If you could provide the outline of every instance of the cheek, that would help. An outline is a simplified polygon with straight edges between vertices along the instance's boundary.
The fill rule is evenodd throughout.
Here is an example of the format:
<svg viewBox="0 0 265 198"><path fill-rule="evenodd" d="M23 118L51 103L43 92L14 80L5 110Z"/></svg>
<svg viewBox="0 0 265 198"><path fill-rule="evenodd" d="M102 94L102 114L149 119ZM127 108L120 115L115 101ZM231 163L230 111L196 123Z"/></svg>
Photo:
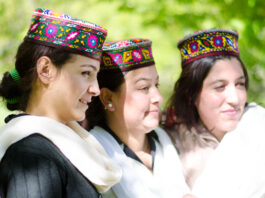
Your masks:
<svg viewBox="0 0 265 198"><path fill-rule="evenodd" d="M90 83L87 79L81 78L77 78L79 79L75 79L75 80L72 84L73 91L78 94L80 94L86 92L87 88L88 89Z"/></svg>
<svg viewBox="0 0 265 198"><path fill-rule="evenodd" d="M240 93L240 99L242 103L246 103L247 97L247 92L248 91L244 90Z"/></svg>
<svg viewBox="0 0 265 198"><path fill-rule="evenodd" d="M134 113L141 111L147 111L145 110L149 107L148 104L149 104L147 98L143 94L139 93L133 93L135 94L130 94L126 96L125 102L124 109L125 112L129 110L131 111L129 112L136 112Z"/></svg>
<svg viewBox="0 0 265 198"><path fill-rule="evenodd" d="M206 92L202 92L199 96L199 98L200 99L196 100L195 105L197 109L199 116L203 123L208 127L207 125L209 125L206 123L211 123L213 119L214 119L217 117L218 113L223 101L224 101L222 96L220 95L209 92L205 93Z"/></svg>
<svg viewBox="0 0 265 198"><path fill-rule="evenodd" d="M199 99L197 100L195 104L196 104L197 108L203 109L214 108L220 107L224 100L224 96L221 94L217 94L216 92L206 91L208 92L203 92L199 95Z"/></svg>

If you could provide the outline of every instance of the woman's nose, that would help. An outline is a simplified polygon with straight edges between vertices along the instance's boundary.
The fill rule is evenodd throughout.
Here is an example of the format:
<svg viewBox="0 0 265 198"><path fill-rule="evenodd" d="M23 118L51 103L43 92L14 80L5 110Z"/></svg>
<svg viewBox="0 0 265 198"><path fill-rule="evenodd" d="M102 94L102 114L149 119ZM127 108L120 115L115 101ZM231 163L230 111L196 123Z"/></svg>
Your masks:
<svg viewBox="0 0 265 198"><path fill-rule="evenodd" d="M99 84L98 86L98 81L96 80L94 81L93 81L92 85L88 88L87 92L93 96L98 96L100 93Z"/></svg>

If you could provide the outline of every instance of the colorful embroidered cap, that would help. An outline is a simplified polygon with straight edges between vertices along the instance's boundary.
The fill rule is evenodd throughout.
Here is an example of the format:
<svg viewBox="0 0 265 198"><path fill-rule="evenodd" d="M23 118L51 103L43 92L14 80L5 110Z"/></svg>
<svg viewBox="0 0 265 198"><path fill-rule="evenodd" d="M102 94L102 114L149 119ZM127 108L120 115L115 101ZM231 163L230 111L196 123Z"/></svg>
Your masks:
<svg viewBox="0 0 265 198"><path fill-rule="evenodd" d="M26 36L25 35L25 40L35 42L39 44L53 47L58 48L62 48L66 50L71 52L76 53L90 57L95 59L100 60L102 51L102 47L106 37L107 33L106 29L98 25L78 19L72 18L71 16L46 9L37 8L34 12L32 16L32 21L29 29Z"/></svg>
<svg viewBox="0 0 265 198"><path fill-rule="evenodd" d="M119 41L105 42L103 48L101 67L101 70L108 71L128 71L142 67L154 65L154 61L151 48L151 40L139 38L136 39L122 40Z"/></svg>
<svg viewBox="0 0 265 198"><path fill-rule="evenodd" d="M239 56L239 51L237 42L238 38L237 32L231 30L221 29L211 29L207 30L202 30L194 33L185 37L178 42L178 47L180 51L181 55L182 63L182 67L189 63L201 58L210 56L221 55L230 55Z"/></svg>

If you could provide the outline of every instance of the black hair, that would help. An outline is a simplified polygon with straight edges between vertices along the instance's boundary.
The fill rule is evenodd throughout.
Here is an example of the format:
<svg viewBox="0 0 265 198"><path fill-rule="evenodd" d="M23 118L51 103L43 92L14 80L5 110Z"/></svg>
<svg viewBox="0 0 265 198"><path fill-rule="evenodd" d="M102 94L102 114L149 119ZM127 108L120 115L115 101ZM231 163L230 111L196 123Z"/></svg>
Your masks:
<svg viewBox="0 0 265 198"><path fill-rule="evenodd" d="M125 81L124 76L125 76L127 72L123 72L119 70L111 73L103 70L98 73L98 78L99 88L107 88L112 91L114 92L119 91L119 90L121 86L124 82ZM106 122L104 107L99 98L99 96L92 98L92 102L90 103L89 108L86 113L86 120L88 124L87 129L90 129L97 125L104 125Z"/></svg>
<svg viewBox="0 0 265 198"><path fill-rule="evenodd" d="M68 61L71 57L71 53L61 49L47 46L41 45L28 41L23 41L20 45L17 52L16 57L15 67L19 74L20 78L18 82L14 81L9 72L4 73L3 77L0 84L0 97L1 97L8 102L6 103L8 110L18 110L25 111L28 103L29 97L32 87L32 86L35 81L37 77L36 64L39 58L43 56L49 57L54 65L59 68ZM8 101L13 99L18 99L18 103L9 103Z"/></svg>

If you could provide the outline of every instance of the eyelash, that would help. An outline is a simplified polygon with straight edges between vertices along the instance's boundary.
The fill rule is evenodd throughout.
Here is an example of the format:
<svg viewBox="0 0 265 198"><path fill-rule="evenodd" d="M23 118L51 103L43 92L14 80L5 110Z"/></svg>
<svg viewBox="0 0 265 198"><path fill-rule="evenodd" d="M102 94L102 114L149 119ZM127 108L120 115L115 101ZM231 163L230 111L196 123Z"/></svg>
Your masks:
<svg viewBox="0 0 265 198"><path fill-rule="evenodd" d="M91 72L89 71L85 71L80 74L90 76Z"/></svg>
<svg viewBox="0 0 265 198"><path fill-rule="evenodd" d="M140 89L141 90L148 91L150 88L150 86L147 86ZM154 85L156 86L154 87L158 88L160 84L158 83Z"/></svg>
<svg viewBox="0 0 265 198"><path fill-rule="evenodd" d="M220 89L226 87L223 85L219 85L221 86L216 86L215 89Z"/></svg>
<svg viewBox="0 0 265 198"><path fill-rule="evenodd" d="M237 85L235 86L239 85L245 87L246 86L245 82L239 82L235 84ZM225 85L219 85L221 86L216 86L215 89L217 90L225 87Z"/></svg>
<svg viewBox="0 0 265 198"><path fill-rule="evenodd" d="M139 90L144 90L145 91L149 90L149 87L144 87Z"/></svg>
<svg viewBox="0 0 265 198"><path fill-rule="evenodd" d="M245 82L240 82L238 83L237 84L237 85L244 86L245 88L246 84Z"/></svg>

